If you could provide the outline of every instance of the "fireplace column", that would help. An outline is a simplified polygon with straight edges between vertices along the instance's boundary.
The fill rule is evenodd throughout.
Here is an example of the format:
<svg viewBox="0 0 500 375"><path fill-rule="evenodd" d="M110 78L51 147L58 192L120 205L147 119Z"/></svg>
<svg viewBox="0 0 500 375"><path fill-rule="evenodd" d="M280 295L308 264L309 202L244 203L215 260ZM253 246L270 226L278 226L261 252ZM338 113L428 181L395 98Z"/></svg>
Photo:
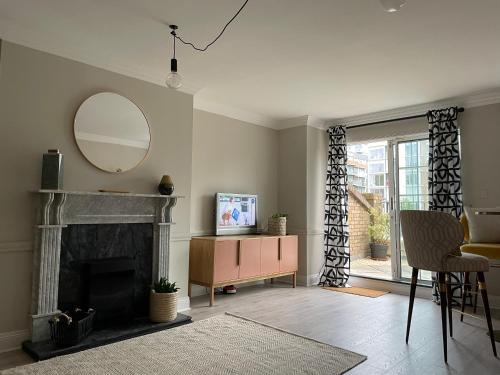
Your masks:
<svg viewBox="0 0 500 375"><path fill-rule="evenodd" d="M153 282L157 281L162 277L169 278L169 256L170 234L170 227L172 224L172 209L175 205L177 201L177 197L167 197L161 199L157 208L157 221L155 224L154 232L153 265Z"/></svg>
<svg viewBox="0 0 500 375"><path fill-rule="evenodd" d="M37 230L33 277L32 302L32 325L31 329L32 335L32 341L40 341L49 338L49 327L47 323L47 319L58 313L57 307L59 280L61 237L63 225L61 223L61 215L66 198L66 194L58 194L50 193L42 197L41 222Z"/></svg>

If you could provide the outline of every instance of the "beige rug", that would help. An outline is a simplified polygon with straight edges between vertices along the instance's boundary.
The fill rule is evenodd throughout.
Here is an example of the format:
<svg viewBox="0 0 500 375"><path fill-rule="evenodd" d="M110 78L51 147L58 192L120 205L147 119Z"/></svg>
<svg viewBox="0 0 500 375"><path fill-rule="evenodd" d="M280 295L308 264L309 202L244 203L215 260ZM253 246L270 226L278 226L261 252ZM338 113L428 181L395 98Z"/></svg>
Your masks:
<svg viewBox="0 0 500 375"><path fill-rule="evenodd" d="M326 290L338 292L358 295L372 298L376 298L389 293L390 292L370 289L358 287L325 287L322 289L326 289Z"/></svg>
<svg viewBox="0 0 500 375"><path fill-rule="evenodd" d="M221 315L183 326L56 358L4 371L1 375L24 374L48 375L55 374L111 374L115 375L178 374L188 375L197 374L249 374L253 375L270 374L342 374L365 360L365 356L293 334L242 318L229 315Z"/></svg>

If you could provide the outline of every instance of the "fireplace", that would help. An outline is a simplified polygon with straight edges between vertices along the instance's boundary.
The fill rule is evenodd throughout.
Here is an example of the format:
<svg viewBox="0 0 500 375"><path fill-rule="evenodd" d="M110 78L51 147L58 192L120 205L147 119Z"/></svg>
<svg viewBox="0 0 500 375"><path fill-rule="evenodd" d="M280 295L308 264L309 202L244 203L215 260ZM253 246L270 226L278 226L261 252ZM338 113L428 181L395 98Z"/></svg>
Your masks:
<svg viewBox="0 0 500 375"><path fill-rule="evenodd" d="M144 285L151 285L152 281L164 277L168 278L169 258L170 228L172 224L172 209L180 197L155 194L141 194L52 190L39 190L37 194L40 200L37 216L37 227L33 266L33 278L31 320L31 343L42 342L49 339L50 335L47 320L58 313L63 305L83 302L81 283L84 261L92 261L112 257L129 257L141 263L151 274L142 272L145 268L136 266L134 280L139 278ZM139 307L134 306L134 314L147 313L147 304L143 301ZM73 275L76 279L68 279L67 266L79 269ZM120 237L125 237L120 245L117 241ZM147 253L143 252L143 245L147 245ZM138 297L134 286L134 301ZM148 297L143 289L143 300ZM105 239L101 244L95 239ZM146 236L144 231L144 227L148 227ZM109 247L110 241L115 243ZM71 245L66 247L68 240Z"/></svg>
<svg viewBox="0 0 500 375"><path fill-rule="evenodd" d="M70 225L62 231L58 301L58 307L60 311L72 310L76 307L86 309L91 308L96 310L95 327L99 328L128 321L138 317L148 316L149 309L149 292L152 281L153 226L149 224L131 224Z"/></svg>
<svg viewBox="0 0 500 375"><path fill-rule="evenodd" d="M31 340L23 342L23 349L36 360L40 360L74 352L173 327L192 322L188 315L179 314L174 321L165 323L153 323L148 320L149 294L151 283L161 277L168 278L169 260L170 226L174 224L172 220L172 209L180 197L155 194L140 194L51 190L39 190L38 194L40 201L37 216L36 246L34 251L31 320ZM101 311L97 329L77 345L67 348L56 348L50 338L48 320L65 308L79 305L93 307Z"/></svg>

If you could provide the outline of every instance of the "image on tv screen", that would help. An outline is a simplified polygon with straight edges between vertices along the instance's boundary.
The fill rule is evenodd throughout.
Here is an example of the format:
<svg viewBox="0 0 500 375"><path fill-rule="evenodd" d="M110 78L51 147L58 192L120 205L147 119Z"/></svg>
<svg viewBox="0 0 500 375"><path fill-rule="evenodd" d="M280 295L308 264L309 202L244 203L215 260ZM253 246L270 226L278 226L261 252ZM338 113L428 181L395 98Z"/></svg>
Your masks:
<svg viewBox="0 0 500 375"><path fill-rule="evenodd" d="M229 195L220 195L218 204L219 208L218 226L223 227L229 227L240 226L238 227L253 226L256 224L256 200L254 197L250 197Z"/></svg>

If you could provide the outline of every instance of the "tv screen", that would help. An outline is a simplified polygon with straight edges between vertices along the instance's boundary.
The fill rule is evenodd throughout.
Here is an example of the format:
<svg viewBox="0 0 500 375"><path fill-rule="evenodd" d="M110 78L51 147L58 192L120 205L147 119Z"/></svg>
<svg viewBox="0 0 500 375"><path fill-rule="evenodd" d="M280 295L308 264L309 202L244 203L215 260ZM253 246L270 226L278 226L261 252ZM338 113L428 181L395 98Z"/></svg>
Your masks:
<svg viewBox="0 0 500 375"><path fill-rule="evenodd" d="M248 234L257 232L257 195L225 193L216 193L216 235L231 234Z"/></svg>

